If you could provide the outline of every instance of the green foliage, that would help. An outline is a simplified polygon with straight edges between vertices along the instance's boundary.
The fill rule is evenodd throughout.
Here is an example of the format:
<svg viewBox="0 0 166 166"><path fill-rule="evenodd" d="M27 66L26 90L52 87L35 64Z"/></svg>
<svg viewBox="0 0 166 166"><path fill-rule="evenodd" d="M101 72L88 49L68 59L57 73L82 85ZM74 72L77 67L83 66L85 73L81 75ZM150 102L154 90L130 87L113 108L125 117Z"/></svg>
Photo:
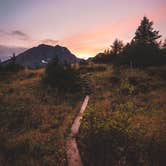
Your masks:
<svg viewBox="0 0 166 166"><path fill-rule="evenodd" d="M135 89L136 88L127 81L129 80L123 80L121 83L120 87L119 92L123 94L130 95L134 93Z"/></svg>
<svg viewBox="0 0 166 166"><path fill-rule="evenodd" d="M117 106L117 110L122 111L133 111L134 109L134 103L130 101L129 101L126 103L122 104L122 103Z"/></svg>
<svg viewBox="0 0 166 166"><path fill-rule="evenodd" d="M78 70L73 66L69 64L65 63L66 64L61 64L57 61L59 60L54 60L49 64L48 64L45 70L45 73L43 77L43 82L48 85L61 91L68 92L75 92L79 90L80 90L80 74Z"/></svg>
<svg viewBox="0 0 166 166"><path fill-rule="evenodd" d="M114 165L146 165L144 164L151 165L164 165L164 148L166 145L162 136L162 127L157 128L153 131L152 135L150 131L152 125L149 121L144 123L138 120L142 115L139 113L133 115L133 114L129 112L125 112L122 110L116 112L107 118L103 116L102 109L100 113L92 107L85 111L89 112L84 116L80 131L81 132L78 139L80 148L85 153L82 153L83 160L85 165L94 166L100 166L101 164L105 166ZM161 135L159 140L156 134ZM154 115L152 116L156 116L155 112Z"/></svg>
<svg viewBox="0 0 166 166"><path fill-rule="evenodd" d="M91 96L91 100L90 105L85 112L78 137L78 142L84 165L93 166L99 166L122 165L126 166L145 165L159 165L164 166L166 162L165 156L166 150L166 142L165 123L164 123L166 116L165 111L166 107L165 96L165 84L164 86L165 77L161 74L165 72L165 67L158 68L136 69L131 70L127 68L114 66L109 72L93 77L96 81L94 84L95 94ZM102 82L98 81L102 78Z"/></svg>

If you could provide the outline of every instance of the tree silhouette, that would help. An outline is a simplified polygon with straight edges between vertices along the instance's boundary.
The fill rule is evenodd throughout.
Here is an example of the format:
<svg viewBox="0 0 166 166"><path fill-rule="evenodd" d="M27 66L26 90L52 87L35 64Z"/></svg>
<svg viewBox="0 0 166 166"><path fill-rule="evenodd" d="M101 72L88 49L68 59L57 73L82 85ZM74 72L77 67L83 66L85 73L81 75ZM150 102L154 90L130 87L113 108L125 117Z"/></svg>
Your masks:
<svg viewBox="0 0 166 166"><path fill-rule="evenodd" d="M135 37L133 39L134 43L139 44L145 44L156 45L158 44L157 39L158 39L162 36L160 34L159 36L159 31L154 30L152 26L153 26L153 22L148 19L148 18L144 16L142 21L141 22L141 23L135 33Z"/></svg>
<svg viewBox="0 0 166 166"><path fill-rule="evenodd" d="M143 17L143 18L135 33L135 35L130 44L130 48L129 46L128 49L126 53L128 54L128 64L132 63L131 62L135 64L134 66L137 67L142 67L154 65L157 65L161 63L161 57L159 53L159 48L160 42L156 41L162 36L160 34L159 36L159 31L153 29L153 21L150 21L147 17Z"/></svg>
<svg viewBox="0 0 166 166"><path fill-rule="evenodd" d="M11 58L11 62L13 63L16 63L16 56L14 52Z"/></svg>
<svg viewBox="0 0 166 166"><path fill-rule="evenodd" d="M114 55L117 55L122 52L123 48L123 46L124 46L122 41L117 39L115 39L115 40L111 46L111 52L110 53Z"/></svg>
<svg viewBox="0 0 166 166"><path fill-rule="evenodd" d="M3 66L2 68L4 72L17 72L24 69L24 67L20 64L16 62L16 57L14 52L13 55L8 62L4 65Z"/></svg>
<svg viewBox="0 0 166 166"><path fill-rule="evenodd" d="M153 21L150 21L147 17L143 17L140 24L136 30L135 35L131 41L125 45L122 44L124 43L120 40L116 39L115 40L111 46L111 49L108 49L104 51L104 53L97 54L95 58L92 60L96 63L108 63L118 65L131 66L132 63L132 67L139 67L154 66L166 64L166 39L162 44L162 42L158 40L161 36L157 30L154 30L153 25Z"/></svg>
<svg viewBox="0 0 166 166"><path fill-rule="evenodd" d="M43 81L45 84L57 89L60 91L69 92L75 92L80 90L80 74L78 70L73 66L70 64L66 62L63 64L60 63L58 58L54 58L46 67L45 72L43 77Z"/></svg>

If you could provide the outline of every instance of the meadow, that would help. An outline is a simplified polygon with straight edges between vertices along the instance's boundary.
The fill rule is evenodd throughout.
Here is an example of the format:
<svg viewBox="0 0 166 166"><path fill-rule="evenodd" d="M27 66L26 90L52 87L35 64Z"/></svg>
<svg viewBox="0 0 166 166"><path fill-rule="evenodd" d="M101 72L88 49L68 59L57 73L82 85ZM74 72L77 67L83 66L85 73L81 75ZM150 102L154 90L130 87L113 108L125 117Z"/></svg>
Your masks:
<svg viewBox="0 0 166 166"><path fill-rule="evenodd" d="M165 83L166 79L165 73L166 69L165 67L154 67L131 69L123 67L114 67L110 65L101 65L106 68L104 72L100 70L88 73L89 79L94 92L91 95L90 103L84 115L83 121L81 125L80 132L77 139L81 153L82 158L85 166L108 166L112 165L117 166L143 165L148 166L152 165L157 166L164 166L166 162L165 158L166 150L166 122L165 124L166 116L166 87Z"/></svg>
<svg viewBox="0 0 166 166"><path fill-rule="evenodd" d="M23 70L16 73L1 74L0 83L0 152L0 161L1 165L10 166L22 166L55 165L59 165L63 164L62 161L66 157L65 150L65 144L66 138L70 130L71 125L76 115L80 108L82 97L79 93L74 95L64 93L60 93L48 87L43 86L42 81L42 77L45 69L40 69L38 70Z"/></svg>
<svg viewBox="0 0 166 166"><path fill-rule="evenodd" d="M166 116L165 112L166 108L166 86L165 84L166 78L165 74L166 70L165 66L158 67L136 68L118 67L108 64L95 64L91 62L87 64L74 66L79 71L82 82L82 90L74 93L59 91L43 84L42 80L44 72L44 69L33 70L27 69L12 73L1 74L0 81L0 164L7 166L31 166L46 165L50 166L55 165L59 166L63 165L63 160L66 159L65 146L67 137L74 119L79 111L83 99L87 93L90 94L90 99L89 104L84 114L77 140L81 157L85 166L108 166L112 165L123 166L148 165L160 166L165 165L166 141L166 122L165 124Z"/></svg>

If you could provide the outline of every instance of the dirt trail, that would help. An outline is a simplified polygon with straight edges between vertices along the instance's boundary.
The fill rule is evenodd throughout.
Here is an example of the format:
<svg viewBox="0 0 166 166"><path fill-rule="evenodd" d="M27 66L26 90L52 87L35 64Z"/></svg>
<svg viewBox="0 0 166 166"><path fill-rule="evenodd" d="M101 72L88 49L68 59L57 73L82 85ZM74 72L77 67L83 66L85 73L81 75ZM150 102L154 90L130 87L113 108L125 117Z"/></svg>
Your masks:
<svg viewBox="0 0 166 166"><path fill-rule="evenodd" d="M67 160L68 166L83 166L77 145L76 138L76 136L78 133L81 122L82 117L85 110L87 106L89 100L89 96L86 96L83 103L80 111L78 115L74 121L74 122L71 128L71 132L68 137L66 145Z"/></svg>

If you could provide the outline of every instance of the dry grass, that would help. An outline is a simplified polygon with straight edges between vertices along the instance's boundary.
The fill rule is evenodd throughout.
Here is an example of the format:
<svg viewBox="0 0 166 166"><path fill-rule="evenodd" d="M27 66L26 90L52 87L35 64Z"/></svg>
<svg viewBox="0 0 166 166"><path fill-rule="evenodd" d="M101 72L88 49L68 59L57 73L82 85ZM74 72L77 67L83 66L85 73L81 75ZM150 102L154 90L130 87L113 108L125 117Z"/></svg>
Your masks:
<svg viewBox="0 0 166 166"><path fill-rule="evenodd" d="M98 166L102 165L104 166L115 165L119 166L138 165L157 165L164 166L166 162L165 158L166 148L166 122L165 124L166 116L166 92L165 77L166 67L138 69L115 68L107 65L105 72L96 72L92 74L88 74L94 89L94 92L91 97L91 104L87 110L82 122L80 133L78 137L79 146L81 150L81 154L85 165L92 166Z"/></svg>
<svg viewBox="0 0 166 166"><path fill-rule="evenodd" d="M51 165L58 165L58 166L62 164L62 159L65 158L65 140L68 133L71 125L76 114L79 109L81 98L78 94L73 95L69 94L60 94L56 92L51 89L43 87L41 83L41 77L43 73L43 69L39 70L26 70L15 74L11 74L5 77L1 78L0 85L0 127L1 125L0 134L0 164L7 166L13 165L19 166L26 165L24 166Z"/></svg>
<svg viewBox="0 0 166 166"><path fill-rule="evenodd" d="M166 87L165 83L166 79L165 74L166 68L164 67L141 69L135 69L131 70L123 68L117 68L107 65L97 65L89 64L83 68L79 67L82 77L87 79L93 89L93 94L91 95L90 104L84 116L83 121L78 139L80 149L85 165L106 166L111 164L120 166L127 165L165 165L166 133L166 116L165 112L166 108ZM58 165L62 164L62 159L65 158L65 151L64 147L66 138L74 118L80 108L81 94L60 94L52 89L43 87L41 83L41 78L43 74L43 70L25 70L13 75L13 74L0 78L0 164L7 166L13 165L19 166Z"/></svg>

